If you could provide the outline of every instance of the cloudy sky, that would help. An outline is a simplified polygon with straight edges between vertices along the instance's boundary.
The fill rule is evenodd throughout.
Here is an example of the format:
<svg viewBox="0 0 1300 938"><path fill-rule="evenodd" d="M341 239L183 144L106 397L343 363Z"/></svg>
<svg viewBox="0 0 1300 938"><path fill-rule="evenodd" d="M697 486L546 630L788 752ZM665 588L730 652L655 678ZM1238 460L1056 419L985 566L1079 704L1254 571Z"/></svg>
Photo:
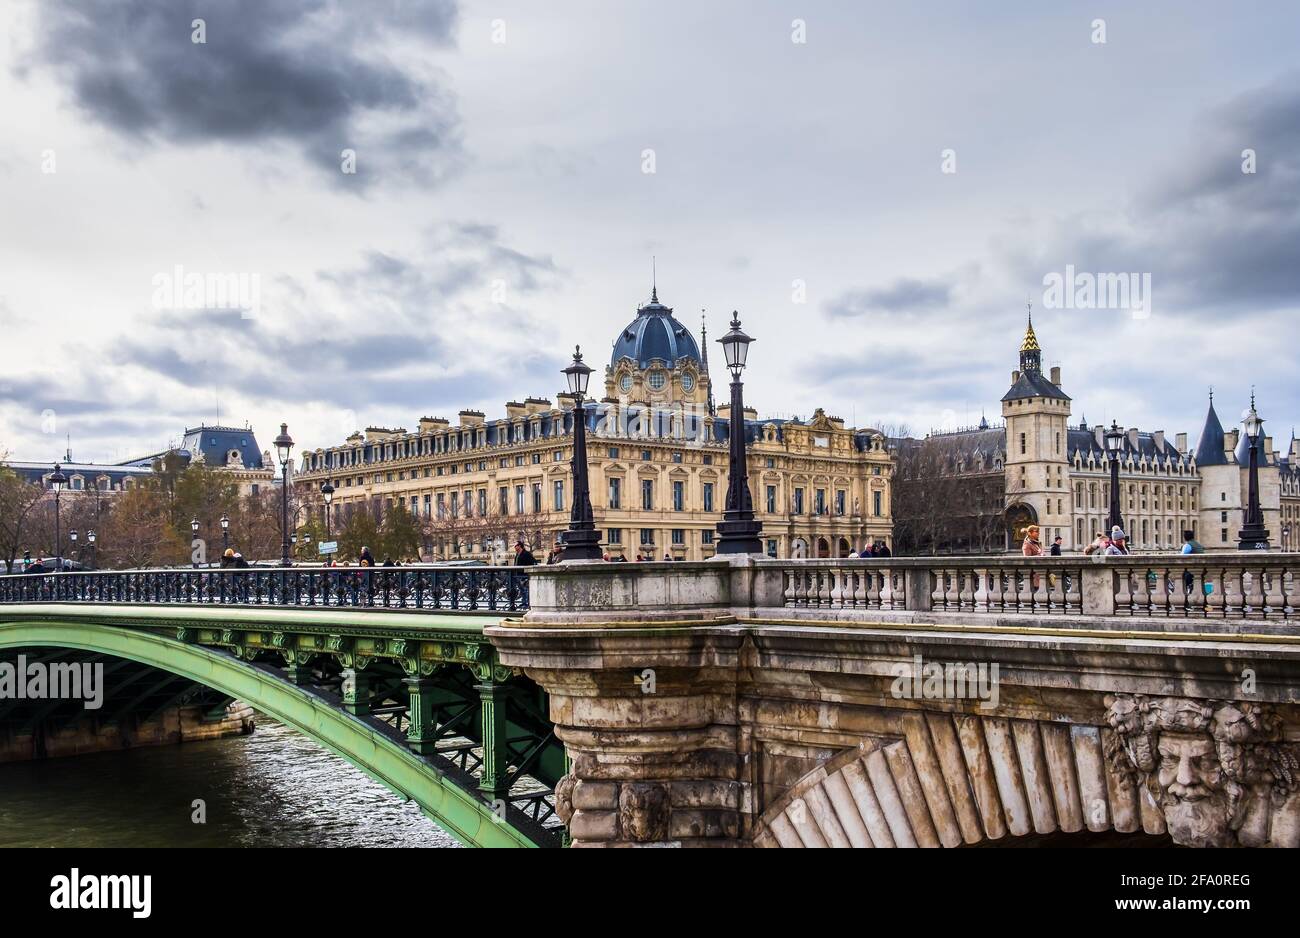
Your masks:
<svg viewBox="0 0 1300 938"><path fill-rule="evenodd" d="M77 460L117 460L164 447L197 422L252 423L266 446L283 419L304 446L326 446L369 424L404 426L473 405L496 417L508 398L554 395L575 342L597 362L649 292L652 255L657 258L659 295L694 329L704 309L714 337L736 308L754 337L746 395L765 415L807 414L818 405L861 425L885 421L923 431L998 415L1031 298L1046 364L1061 364L1075 417L1198 435L1210 384L1226 421L1237 417L1255 383L1268 428L1286 440L1300 417L1300 69L1295 56L1300 7L1293 3L956 2L444 0L9 0L0 11L0 316L0 448L16 458L55 459L70 435ZM1051 308L1043 282L1070 266L1078 273L1151 275L1148 309ZM255 309L204 296L159 296L180 271L239 274L257 285Z"/></svg>

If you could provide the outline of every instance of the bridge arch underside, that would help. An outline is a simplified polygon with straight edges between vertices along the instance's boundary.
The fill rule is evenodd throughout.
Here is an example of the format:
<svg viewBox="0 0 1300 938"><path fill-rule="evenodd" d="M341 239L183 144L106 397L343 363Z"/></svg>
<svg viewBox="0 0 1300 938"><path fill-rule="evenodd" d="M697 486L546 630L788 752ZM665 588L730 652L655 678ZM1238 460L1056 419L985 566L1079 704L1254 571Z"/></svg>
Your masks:
<svg viewBox="0 0 1300 938"><path fill-rule="evenodd" d="M1173 846L1155 796L1105 756L1110 728L926 711L904 716L904 737L868 739L861 746L843 751L802 777L766 810L754 828L754 845L762 847L924 847L1078 845Z"/></svg>
<svg viewBox="0 0 1300 938"><path fill-rule="evenodd" d="M415 801L429 817L467 846L524 847L552 844L554 836L508 808L504 812L475 790L476 778L444 755L420 755L410 750L400 729L373 715L355 715L344 709L338 696L325 689L295 685L285 678L283 669L262 662L241 660L230 653L176 640L156 633L79 621L13 621L0 625L0 661L15 661L18 654L25 654L27 662L96 663L104 664L105 712L115 703L119 713L152 709L191 699L218 708L235 698L298 730L403 798ZM61 714L69 718L84 708L81 701L26 702L13 715L27 723L46 707L45 718Z"/></svg>
<svg viewBox="0 0 1300 938"><path fill-rule="evenodd" d="M0 696L0 762L79 754L86 750L87 736L107 740L107 748L128 748L138 741L177 742L196 734L181 717L192 715L200 725L237 727L246 732L251 730L251 720L237 720L231 696L180 675L129 659L81 649L42 647L19 647L0 650L0 668L19 674L34 666L43 674L59 673L58 682L70 684L77 696L54 696L42 685L39 697ZM83 688L81 683L88 674L102 676Z"/></svg>

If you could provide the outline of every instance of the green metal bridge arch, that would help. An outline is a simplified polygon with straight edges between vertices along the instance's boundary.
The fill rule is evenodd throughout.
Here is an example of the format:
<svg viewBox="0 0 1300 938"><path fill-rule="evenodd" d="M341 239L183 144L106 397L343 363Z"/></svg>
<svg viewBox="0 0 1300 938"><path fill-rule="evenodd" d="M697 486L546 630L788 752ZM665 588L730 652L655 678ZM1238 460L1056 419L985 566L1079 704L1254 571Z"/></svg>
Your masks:
<svg viewBox="0 0 1300 938"><path fill-rule="evenodd" d="M321 694L292 681L276 669L239 656L149 630L108 624L98 619L112 618L113 609L100 617L92 608L83 607L55 616L25 616L6 609L0 618L0 650L27 648L66 648L127 659L182 677L244 701L303 733L403 798L415 801L424 813L468 847L523 847L551 845L538 827L511 816L513 812L445 772L431 760L411 750L376 720L356 715Z"/></svg>

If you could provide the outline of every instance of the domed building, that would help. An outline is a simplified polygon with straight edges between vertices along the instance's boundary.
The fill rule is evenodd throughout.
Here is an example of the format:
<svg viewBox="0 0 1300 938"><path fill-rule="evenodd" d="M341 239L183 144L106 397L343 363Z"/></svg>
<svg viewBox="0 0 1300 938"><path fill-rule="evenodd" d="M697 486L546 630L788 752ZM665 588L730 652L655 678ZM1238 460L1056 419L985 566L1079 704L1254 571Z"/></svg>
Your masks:
<svg viewBox="0 0 1300 938"><path fill-rule="evenodd" d="M334 487L331 520L337 534L358 511L369 510L379 519L390 510L408 510L418 518L426 540L422 560L478 558L504 562L517 539L544 553L567 527L571 503L571 441L576 417L586 425L590 498L603 549L613 559L700 560L712 557L728 484L729 407L715 407L704 327L697 339L653 290L650 298L614 337L601 399L585 399L580 415L570 394L506 401L504 417L488 418L479 410L461 410L456 421L426 415L416 429L371 427L332 447L304 452L297 484L317 488L328 479ZM765 551L773 557L842 557L876 542L892 543L891 500L892 459L879 432L853 429L818 409L810 419L763 419L747 408L744 418L750 489ZM593 380L591 396L602 394Z"/></svg>
<svg viewBox="0 0 1300 938"><path fill-rule="evenodd" d="M633 400L661 407L687 405L712 413L712 395L706 351L701 354L701 345L707 346L707 336L702 326L701 343L697 344L689 329L676 319L671 308L659 302L656 286L648 303L638 308L636 317L615 339L605 381L607 398Z"/></svg>

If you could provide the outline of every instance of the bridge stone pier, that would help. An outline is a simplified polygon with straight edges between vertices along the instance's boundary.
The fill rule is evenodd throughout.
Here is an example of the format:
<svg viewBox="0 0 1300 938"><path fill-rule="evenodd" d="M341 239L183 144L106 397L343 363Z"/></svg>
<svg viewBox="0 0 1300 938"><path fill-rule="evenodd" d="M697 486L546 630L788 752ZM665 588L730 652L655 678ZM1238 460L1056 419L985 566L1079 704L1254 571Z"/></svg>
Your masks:
<svg viewBox="0 0 1300 938"><path fill-rule="evenodd" d="M718 560L702 563L568 564L539 568L532 574L530 611L485 629L504 667L520 669L547 692L555 732L567 749L571 768L556 787L556 806L574 846L787 847L855 846L918 847L1092 843L1300 847L1300 592L1295 555L1266 556L1197 555L1190 558L944 558L828 561Z"/></svg>

